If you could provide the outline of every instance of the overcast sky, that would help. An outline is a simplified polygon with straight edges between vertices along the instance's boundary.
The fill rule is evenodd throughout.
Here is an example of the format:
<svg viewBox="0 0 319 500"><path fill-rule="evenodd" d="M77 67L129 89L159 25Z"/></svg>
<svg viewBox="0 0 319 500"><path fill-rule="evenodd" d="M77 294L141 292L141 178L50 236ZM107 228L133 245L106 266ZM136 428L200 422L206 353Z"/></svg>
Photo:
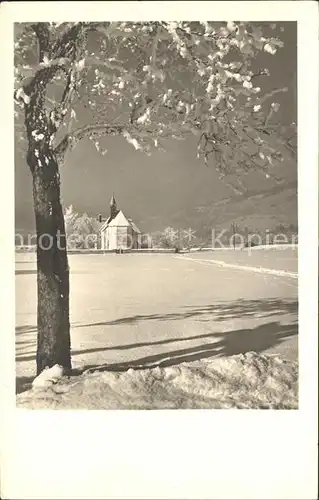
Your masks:
<svg viewBox="0 0 319 500"><path fill-rule="evenodd" d="M228 188L219 181L215 172L196 159L196 139L184 141L174 141L170 142L166 153L156 152L150 157L137 152L121 137L113 137L103 141L109 152L104 156L100 156L90 141L84 140L67 156L65 165L61 172L63 206L73 204L76 211L96 215L101 212L105 217L109 212L109 203L113 190L121 209L146 231L166 227L165 221L168 215L189 207L212 203L231 194ZM279 35L286 45L274 56L265 53L263 64L270 69L269 87L289 86L289 91L277 99L282 105L281 113L285 122L296 118L296 75L297 69L296 40L296 23L285 23L285 31ZM32 204L32 187L31 176L23 154L16 150L15 175L16 217L16 231L34 231L34 220ZM293 163L282 166L287 182L297 178L297 168ZM258 176L252 176L250 183L251 189L267 189L268 181Z"/></svg>

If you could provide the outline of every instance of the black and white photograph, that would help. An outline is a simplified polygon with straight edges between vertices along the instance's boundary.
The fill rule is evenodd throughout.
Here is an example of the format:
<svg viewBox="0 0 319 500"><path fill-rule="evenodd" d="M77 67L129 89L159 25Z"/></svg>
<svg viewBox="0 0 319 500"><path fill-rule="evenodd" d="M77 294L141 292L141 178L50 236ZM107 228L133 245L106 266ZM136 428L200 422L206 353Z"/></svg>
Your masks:
<svg viewBox="0 0 319 500"><path fill-rule="evenodd" d="M18 407L56 409L298 409L298 285L297 144L297 22L214 22L209 18L205 21L95 22L38 22L16 23L14 48L15 156L16 389Z"/></svg>
<svg viewBox="0 0 319 500"><path fill-rule="evenodd" d="M2 299L1 398L4 407L1 494L2 498L307 498L314 494L315 460L310 461L310 449L317 446L314 423L317 412L316 383L318 308L318 18L312 2L142 2L4 2L0 9L1 100L2 177L1 288Z"/></svg>

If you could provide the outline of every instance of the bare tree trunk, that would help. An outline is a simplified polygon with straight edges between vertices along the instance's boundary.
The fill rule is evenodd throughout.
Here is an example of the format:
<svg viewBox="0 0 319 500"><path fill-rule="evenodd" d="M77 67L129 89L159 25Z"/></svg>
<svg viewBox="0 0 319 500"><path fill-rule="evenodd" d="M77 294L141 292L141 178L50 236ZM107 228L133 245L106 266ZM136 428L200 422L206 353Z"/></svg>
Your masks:
<svg viewBox="0 0 319 500"><path fill-rule="evenodd" d="M69 270L67 256L64 218L60 198L60 183L58 163L50 147L29 149L27 160L33 176L33 191L37 238L37 272L38 318L37 375L47 366L51 367L56 364L63 366L67 371L71 369L69 309Z"/></svg>

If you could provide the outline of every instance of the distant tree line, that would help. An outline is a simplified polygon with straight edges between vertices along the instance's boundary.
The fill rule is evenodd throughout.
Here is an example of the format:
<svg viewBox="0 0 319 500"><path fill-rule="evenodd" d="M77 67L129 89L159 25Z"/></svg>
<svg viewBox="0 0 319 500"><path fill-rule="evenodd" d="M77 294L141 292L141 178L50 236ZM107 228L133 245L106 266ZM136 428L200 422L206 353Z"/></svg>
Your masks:
<svg viewBox="0 0 319 500"><path fill-rule="evenodd" d="M282 223L277 224L269 228L265 229L256 228L232 223L229 228L225 230L221 229L215 231L215 235L218 236L218 240L214 240L222 243L222 245L229 246L231 241L231 246L235 247L244 244L244 246L271 245L273 244L298 243L298 228L297 224L289 223L288 224Z"/></svg>

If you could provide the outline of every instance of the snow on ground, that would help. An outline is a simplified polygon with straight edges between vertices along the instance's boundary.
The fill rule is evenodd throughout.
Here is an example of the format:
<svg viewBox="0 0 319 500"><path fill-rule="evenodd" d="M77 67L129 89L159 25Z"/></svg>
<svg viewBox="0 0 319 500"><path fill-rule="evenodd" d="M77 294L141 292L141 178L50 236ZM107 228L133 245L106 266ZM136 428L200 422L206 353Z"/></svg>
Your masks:
<svg viewBox="0 0 319 500"><path fill-rule="evenodd" d="M287 248L283 251L249 253L241 252L201 252L189 254L190 260L186 260L175 254L73 255L69 257L71 272L71 335L73 368L80 370L105 365L114 373L106 372L102 377L116 377L116 372L133 368L153 368L159 365L169 371L180 367L190 363L224 363L226 358L253 351L259 354L275 355L296 362L298 357L298 280L285 276L276 276L220 267L211 263L196 262L196 259L215 259L238 264L279 269L297 272L297 252ZM16 376L18 393L28 389L35 374L36 329L36 269L35 256L28 254L16 254ZM137 371L135 376L140 382L147 372Z"/></svg>
<svg viewBox="0 0 319 500"><path fill-rule="evenodd" d="M217 260L222 261L228 264L235 264L243 266L255 267L259 267L296 273L298 270L298 246L287 246L262 248L256 247L242 249L238 248L236 251L228 250L220 250L216 249L212 252L208 251L200 251L184 255L189 256L196 260Z"/></svg>
<svg viewBox="0 0 319 500"><path fill-rule="evenodd" d="M298 409L298 368L296 362L283 360L279 357L248 353L211 361L205 360L189 363L184 363L178 366L147 368L149 369L111 372L105 367L93 372L88 371L79 376L61 379L58 383L48 388L33 389L17 396L17 407L32 409L193 409L226 409L230 408L251 409Z"/></svg>

